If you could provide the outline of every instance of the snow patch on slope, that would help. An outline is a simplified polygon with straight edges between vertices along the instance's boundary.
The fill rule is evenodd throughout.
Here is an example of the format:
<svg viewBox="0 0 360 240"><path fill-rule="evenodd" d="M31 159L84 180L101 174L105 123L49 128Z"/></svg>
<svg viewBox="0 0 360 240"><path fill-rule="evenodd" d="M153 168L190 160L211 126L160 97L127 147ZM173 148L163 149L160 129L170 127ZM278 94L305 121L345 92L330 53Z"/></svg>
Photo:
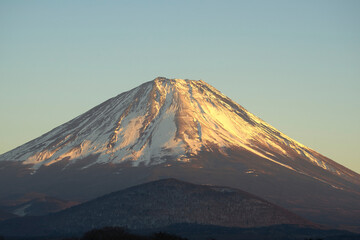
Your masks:
<svg viewBox="0 0 360 240"><path fill-rule="evenodd" d="M293 140L247 111L239 105L205 82L179 79L158 78L117 96L30 142L0 156L0 161L21 161L25 164L30 164L34 170L44 166L49 166L62 160L67 160L71 164L90 155L98 156L97 161L90 163L85 168L94 164L131 162L133 166L160 164L170 159L176 159L180 161L189 161L190 157L204 150L217 146L219 151L225 153L222 149L235 147L243 149L262 158L294 171L301 172L294 163L300 160L309 162L326 170L341 175L344 171L329 163L324 158L314 155L312 150ZM281 160L285 156L288 161Z"/></svg>
<svg viewBox="0 0 360 240"><path fill-rule="evenodd" d="M30 207L31 207L31 204L27 204L23 206L14 210L13 213L14 214L21 217L25 216L27 214L26 210Z"/></svg>

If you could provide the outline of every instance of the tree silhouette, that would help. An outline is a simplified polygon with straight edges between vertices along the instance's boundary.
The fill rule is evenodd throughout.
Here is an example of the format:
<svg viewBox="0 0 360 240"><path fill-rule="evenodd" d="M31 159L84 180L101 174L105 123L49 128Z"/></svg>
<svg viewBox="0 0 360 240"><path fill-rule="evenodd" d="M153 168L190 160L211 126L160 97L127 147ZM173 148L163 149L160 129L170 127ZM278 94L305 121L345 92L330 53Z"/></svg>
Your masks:
<svg viewBox="0 0 360 240"><path fill-rule="evenodd" d="M184 238L174 235L163 232L158 232L153 234L151 239L154 240L186 240L188 239Z"/></svg>
<svg viewBox="0 0 360 240"><path fill-rule="evenodd" d="M104 228L98 229L94 229L88 232L86 232L80 240L188 240L185 238L183 238L175 235L162 232L155 233L150 236L143 236L130 233L127 229L120 227L106 227Z"/></svg>

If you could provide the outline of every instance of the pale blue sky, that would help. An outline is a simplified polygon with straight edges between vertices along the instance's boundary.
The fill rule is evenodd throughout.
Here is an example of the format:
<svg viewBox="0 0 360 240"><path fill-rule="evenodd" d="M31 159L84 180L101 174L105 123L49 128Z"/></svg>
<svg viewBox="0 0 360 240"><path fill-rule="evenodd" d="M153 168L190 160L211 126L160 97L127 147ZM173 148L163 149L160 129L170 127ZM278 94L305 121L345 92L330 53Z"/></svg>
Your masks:
<svg viewBox="0 0 360 240"><path fill-rule="evenodd" d="M312 148L355 171L360 172L360 156L358 152L360 141L360 1L341 0L337 1L290 1L179 1L133 1L26 1L0 0L0 153L5 152L30 140L73 118L105 100L159 76L175 78L202 79L215 87L253 113L296 140Z"/></svg>

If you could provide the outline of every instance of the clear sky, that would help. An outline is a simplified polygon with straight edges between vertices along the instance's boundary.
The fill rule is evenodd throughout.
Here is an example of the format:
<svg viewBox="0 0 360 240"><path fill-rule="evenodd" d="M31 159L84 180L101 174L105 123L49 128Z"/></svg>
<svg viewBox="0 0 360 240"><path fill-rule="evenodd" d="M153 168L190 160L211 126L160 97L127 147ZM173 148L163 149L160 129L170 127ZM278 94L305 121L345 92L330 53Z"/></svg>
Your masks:
<svg viewBox="0 0 360 240"><path fill-rule="evenodd" d="M209 1L184 0L144 1L78 1L74 0L28 1L0 0L0 154L28 141L77 116L107 99L157 77L201 79L212 85L253 113L294 139L355 171L360 173L360 1L341 0L263 1Z"/></svg>

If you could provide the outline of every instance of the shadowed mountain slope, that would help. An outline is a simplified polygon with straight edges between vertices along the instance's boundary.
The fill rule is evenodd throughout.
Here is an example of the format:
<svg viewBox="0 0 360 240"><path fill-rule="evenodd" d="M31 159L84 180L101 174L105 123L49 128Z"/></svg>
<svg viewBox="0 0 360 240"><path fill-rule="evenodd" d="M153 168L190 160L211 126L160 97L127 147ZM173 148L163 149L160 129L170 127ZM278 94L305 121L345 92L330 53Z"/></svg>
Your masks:
<svg viewBox="0 0 360 240"><path fill-rule="evenodd" d="M215 186L196 185L173 179L165 179L129 188L121 191L115 192L77 206L44 217L32 218L27 217L19 219L9 220L0 225L0 233L6 236L14 235L19 236L23 235L38 236L56 234L69 234L85 232L93 228L98 228L108 226L120 226L132 229L153 229L179 223L192 223L233 227L254 227L284 224L292 224L314 226L314 225L300 217L284 209L243 191L232 188Z"/></svg>
<svg viewBox="0 0 360 240"><path fill-rule="evenodd" d="M15 194L22 194L32 191L66 199L84 201L120 189L157 179L172 177L196 183L221 185L243 189L289 209L313 221L334 226L360 227L360 175L348 169L290 138L251 113L210 85L203 81L158 78L108 100L76 118L25 144L0 156L0 198Z"/></svg>

